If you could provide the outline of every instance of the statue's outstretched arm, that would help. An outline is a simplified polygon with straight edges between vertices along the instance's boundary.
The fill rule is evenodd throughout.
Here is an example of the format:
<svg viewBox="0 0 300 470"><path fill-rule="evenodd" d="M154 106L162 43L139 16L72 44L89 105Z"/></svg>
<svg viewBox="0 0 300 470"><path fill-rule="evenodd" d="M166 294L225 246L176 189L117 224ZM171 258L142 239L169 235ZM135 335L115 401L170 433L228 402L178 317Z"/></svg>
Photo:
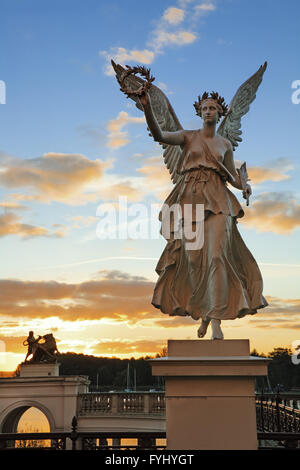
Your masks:
<svg viewBox="0 0 300 470"><path fill-rule="evenodd" d="M162 131L153 111L150 97L148 93L144 93L140 98L140 103L142 104L144 112L148 127L154 140L160 143L171 145L184 145L184 131L182 130L170 132L166 131Z"/></svg>

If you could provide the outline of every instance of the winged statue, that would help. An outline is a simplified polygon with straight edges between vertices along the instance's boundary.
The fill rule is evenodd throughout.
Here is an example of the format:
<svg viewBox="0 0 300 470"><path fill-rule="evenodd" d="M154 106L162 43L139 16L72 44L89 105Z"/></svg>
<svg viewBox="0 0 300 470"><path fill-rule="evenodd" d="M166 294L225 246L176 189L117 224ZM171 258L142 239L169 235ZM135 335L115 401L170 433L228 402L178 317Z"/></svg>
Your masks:
<svg viewBox="0 0 300 470"><path fill-rule="evenodd" d="M241 119L247 113L255 97L267 66L266 62L247 80L238 89L228 107L223 98L217 92L203 93L194 104L196 114L203 119L203 128L198 130L184 130L170 102L161 89L153 84L154 78L149 79L149 70L139 67L133 69L129 66L123 67L113 61L111 62L122 91L135 101L137 108L144 112L150 134L163 148L163 159L175 186L163 205L169 208L179 204L182 214L188 213L187 204L192 206L191 222L197 233L197 227L201 227L204 241L203 246L191 249L183 229L180 238L171 235L155 269L159 276L155 286L152 304L164 313L171 315L189 316L196 320L201 319L201 325L198 331L198 337L204 337L210 322L212 327L212 339L223 339L220 320L241 318L249 314L256 314L257 310L266 306L267 302L262 293L263 281L258 265L243 240L237 228L237 219L244 216L244 211L235 196L228 187L228 183L242 191L248 206L251 193L246 164L237 165L233 156L233 152L242 140ZM195 216L194 207L201 204L204 208L204 222L200 223ZM146 72L143 76L148 78L148 83L132 70ZM181 222L183 227L187 222L183 215Z"/></svg>

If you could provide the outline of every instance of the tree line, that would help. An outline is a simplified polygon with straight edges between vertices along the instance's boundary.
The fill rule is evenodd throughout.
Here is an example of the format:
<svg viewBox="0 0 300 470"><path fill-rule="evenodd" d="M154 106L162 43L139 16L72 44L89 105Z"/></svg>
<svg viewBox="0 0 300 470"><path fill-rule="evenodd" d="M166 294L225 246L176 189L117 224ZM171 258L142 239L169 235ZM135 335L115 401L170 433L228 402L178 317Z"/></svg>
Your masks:
<svg viewBox="0 0 300 470"><path fill-rule="evenodd" d="M78 354L70 352L66 353L61 353L58 359L60 366L60 375L86 375L91 382L90 389L95 389L97 384L100 391L113 390L124 390L128 386L132 389L136 386L137 390L153 388L157 389L162 388L162 379L152 376L152 372L151 367L148 361L149 357L142 357L138 359L127 359L100 357L90 355Z"/></svg>
<svg viewBox="0 0 300 470"><path fill-rule="evenodd" d="M163 378L152 376L151 368L148 359L153 358L148 356L135 359L134 358L126 359L101 357L68 352L63 353L59 356L60 370L60 375L83 375L87 376L91 382L90 390L96 389L97 384L99 390L103 391L114 390L124 390L128 385L128 372L129 374L129 388L133 389L135 385L137 390L148 390L149 388L162 389L164 384ZM256 383L257 389L270 389L274 390L278 387L282 390L300 389L300 365L293 364L292 357L292 352L289 348L279 347L267 354L262 354L254 350L251 353L252 356L272 358L272 360L268 367L268 378L261 377L257 378ZM167 356L166 348L154 357Z"/></svg>

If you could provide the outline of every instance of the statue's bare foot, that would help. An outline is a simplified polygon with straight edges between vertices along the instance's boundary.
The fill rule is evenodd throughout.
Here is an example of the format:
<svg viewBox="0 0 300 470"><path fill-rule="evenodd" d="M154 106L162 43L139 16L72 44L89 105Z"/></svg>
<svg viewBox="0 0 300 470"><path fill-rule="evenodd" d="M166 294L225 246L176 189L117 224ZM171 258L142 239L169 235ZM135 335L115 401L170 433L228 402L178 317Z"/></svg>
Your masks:
<svg viewBox="0 0 300 470"><path fill-rule="evenodd" d="M199 338L203 338L206 334L208 326L210 322L210 318L209 320L203 320L202 318L202 321L197 333Z"/></svg>
<svg viewBox="0 0 300 470"><path fill-rule="evenodd" d="M212 336L211 338L212 340L219 339L223 340L224 338L223 331L222 333L221 326L221 320L216 319L212 319L211 322L212 332Z"/></svg>

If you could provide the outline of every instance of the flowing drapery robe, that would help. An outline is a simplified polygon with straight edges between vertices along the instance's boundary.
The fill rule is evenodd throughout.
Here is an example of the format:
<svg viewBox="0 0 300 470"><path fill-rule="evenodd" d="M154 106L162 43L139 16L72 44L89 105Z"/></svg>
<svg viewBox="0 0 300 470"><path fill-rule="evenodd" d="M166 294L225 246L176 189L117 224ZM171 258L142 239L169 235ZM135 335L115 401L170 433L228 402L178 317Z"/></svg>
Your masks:
<svg viewBox="0 0 300 470"><path fill-rule="evenodd" d="M222 157L213 155L208 146L196 131L189 131L189 147L184 149L180 171L181 177L164 203L170 207L175 204L180 205L183 216L185 204L192 204L193 226L196 226L195 209L197 204L204 204L204 243L200 249L188 249L189 241L183 236L179 238L174 237L174 227L156 267L156 271L159 276L153 293L152 304L166 314L173 315L190 316L194 319L231 319L257 313L257 310L266 306L267 302L263 295L263 281L258 265L243 240L237 228L237 219L244 216L244 211L235 196L227 187L229 173L222 163ZM180 223L184 225L184 216ZM160 220L163 216L161 211Z"/></svg>

